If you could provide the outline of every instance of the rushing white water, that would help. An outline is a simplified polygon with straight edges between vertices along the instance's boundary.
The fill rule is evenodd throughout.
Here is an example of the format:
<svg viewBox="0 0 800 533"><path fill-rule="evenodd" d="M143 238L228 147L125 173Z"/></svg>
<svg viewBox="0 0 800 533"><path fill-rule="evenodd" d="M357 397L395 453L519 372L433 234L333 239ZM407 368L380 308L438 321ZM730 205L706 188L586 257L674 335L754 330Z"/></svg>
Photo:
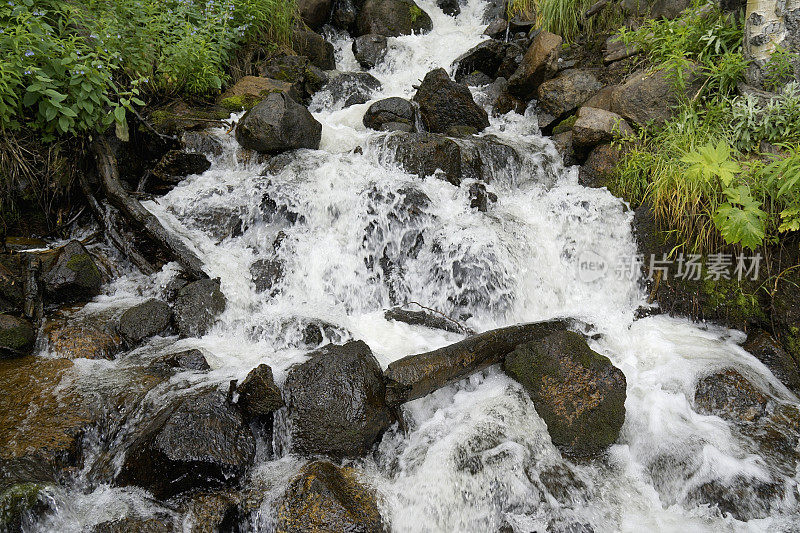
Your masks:
<svg viewBox="0 0 800 533"><path fill-rule="evenodd" d="M636 256L630 225L633 213L605 190L580 187L574 169L563 168L551 144L539 135L534 116L508 115L494 119L486 132L517 148L520 160L492 161L496 168L488 188L500 198L485 214L469 206L468 183L459 188L434 177L423 180L402 171L387 152L384 134L366 130L360 121L370 103L345 108L322 90L311 105L324 129L321 150L298 152L281 170L263 175L265 166L238 160L236 143L224 128L216 131L226 148L205 174L188 178L167 195L146 206L199 252L211 277L219 277L229 304L218 325L203 338L178 340L177 347L204 347L213 370L207 374L184 373L147 395L150 403L191 383L243 378L258 363L269 363L281 383L290 364L303 360L302 325L319 320L336 326L335 340L363 339L383 366L406 355L440 347L462 338L457 335L384 320L382 311L396 303L415 301L458 317L477 330L560 316L576 317L592 325L592 348L610 358L625 373L628 383L625 424L620 438L605 459L580 464L564 460L549 439L545 425L522 389L495 367L404 406L409 432L393 428L383 439L375 455L357 463L366 481L377 488L383 515L394 531L494 531L505 525L515 531L791 531L797 520L797 472L786 472L758 452L725 421L693 410L694 384L701 375L732 365L772 392L777 401L797 401L757 360L740 348L743 334L659 316L634 321L635 310L645 302L636 277L612 272L591 281L580 277L577 258L588 251L610 260ZM434 28L429 34L390 39L388 59L372 72L383 84L372 99L413 95L415 86L433 67L449 68L456 57L483 39L483 0L469 0L457 18L445 16L431 0L418 2L432 16ZM159 508L140 490L90 485L55 494L59 510L36 527L45 531L73 531L132 511L150 516ZM736 485L736 476L786 483L786 497L772 506L770 518L740 522L692 499L692 490L709 481ZM249 521L252 530L269 531L274 522L274 501L302 462L288 456L257 464L249 484L266 487L263 504ZM117 279L88 309L116 306L160 293L177 270L171 265L153 279L130 273ZM83 379L176 348L173 339L158 339L116 361L77 365ZM257 260L281 259L285 271L276 294L256 292L250 268ZM339 70L358 70L347 38L336 37ZM227 238L210 219L242 221L242 234ZM381 258L390 259L393 269L380 268ZM272 210L264 207L265 194L273 201Z"/></svg>

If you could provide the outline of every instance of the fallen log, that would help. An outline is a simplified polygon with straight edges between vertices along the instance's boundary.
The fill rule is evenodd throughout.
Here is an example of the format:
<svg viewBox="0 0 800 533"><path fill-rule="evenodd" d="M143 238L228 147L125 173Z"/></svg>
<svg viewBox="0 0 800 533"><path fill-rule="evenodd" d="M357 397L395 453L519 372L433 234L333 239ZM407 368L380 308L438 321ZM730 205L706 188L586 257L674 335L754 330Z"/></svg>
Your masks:
<svg viewBox="0 0 800 533"><path fill-rule="evenodd" d="M424 396L438 389L503 360L505 356L513 351L517 345L541 339L555 332L568 329L572 321L565 319L557 319L549 321L515 325L493 330L475 335L451 345L425 353L410 355L390 364L384 374L386 382L386 400L388 405L395 407L401 404Z"/></svg>
<svg viewBox="0 0 800 533"><path fill-rule="evenodd" d="M412 325L420 325L434 329L438 329L455 333L474 335L474 331L461 324L454 320L449 318L444 315L438 315L424 310L420 311L415 311L396 307L385 311L384 315L385 319L395 321L406 323Z"/></svg>
<svg viewBox="0 0 800 533"><path fill-rule="evenodd" d="M98 138L93 144L99 174L101 178L102 187L111 205L119 209L122 214L132 226L140 228L167 253L182 266L188 275L195 279L203 279L208 277L203 268L203 263L197 255L179 238L167 230L152 213L143 207L139 201L129 195L120 182L116 161L105 138Z"/></svg>
<svg viewBox="0 0 800 533"><path fill-rule="evenodd" d="M135 249L132 236L126 235L126 231L121 226L117 211L112 206L101 204L94 195L86 177L83 173L79 173L79 183L87 202L112 244L136 266L143 273L149 276L158 270Z"/></svg>

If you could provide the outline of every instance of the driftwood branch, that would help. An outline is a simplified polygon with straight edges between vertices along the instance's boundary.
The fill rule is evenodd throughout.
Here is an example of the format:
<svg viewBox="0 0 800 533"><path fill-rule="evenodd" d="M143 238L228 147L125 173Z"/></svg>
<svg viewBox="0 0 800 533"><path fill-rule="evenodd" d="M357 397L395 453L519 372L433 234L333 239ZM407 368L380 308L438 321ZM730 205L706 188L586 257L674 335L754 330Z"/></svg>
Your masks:
<svg viewBox="0 0 800 533"><path fill-rule="evenodd" d="M175 260L179 263L190 276L196 279L208 278L203 269L203 263L197 255L178 237L167 230L158 220L155 216L142 206L140 202L131 196L124 188L120 182L116 161L107 142L103 137L93 142L93 150L95 155L103 189L107 198L112 205L117 208L132 226L142 229L146 235L157 243Z"/></svg>
<svg viewBox="0 0 800 533"><path fill-rule="evenodd" d="M568 329L572 321L559 319L550 321L516 325L493 330L473 336L451 345L425 353L408 356L390 364L384 374L387 383L386 396L387 404L394 406L422 397L442 387L498 362L515 349L517 345L541 339L557 331Z"/></svg>
<svg viewBox="0 0 800 533"><path fill-rule="evenodd" d="M385 311L384 316L387 320L402 322L412 325L421 325L429 328L470 335L474 335L475 331L471 329L441 312L423 305L417 302L408 302L422 308L422 311L414 311L397 307Z"/></svg>

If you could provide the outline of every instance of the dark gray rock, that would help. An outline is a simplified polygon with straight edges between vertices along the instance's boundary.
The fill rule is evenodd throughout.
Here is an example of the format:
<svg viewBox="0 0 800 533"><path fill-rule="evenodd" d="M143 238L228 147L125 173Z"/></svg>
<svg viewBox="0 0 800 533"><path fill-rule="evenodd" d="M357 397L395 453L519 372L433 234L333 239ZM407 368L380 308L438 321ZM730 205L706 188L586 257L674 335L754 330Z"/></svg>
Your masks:
<svg viewBox="0 0 800 533"><path fill-rule="evenodd" d="M189 175L196 174L201 174L210 168L211 164L206 157L206 156L200 153L187 152L180 150L171 150L162 157L153 169L152 176L158 180L165 183L174 184L179 182Z"/></svg>
<svg viewBox="0 0 800 533"><path fill-rule="evenodd" d="M268 415L284 406L280 390L274 382L272 371L268 365L261 364L250 372L242 383L235 388L239 398L237 403L248 418L255 418Z"/></svg>
<svg viewBox="0 0 800 533"><path fill-rule="evenodd" d="M729 514L737 520L744 521L770 517L773 512L773 503L786 496L783 483L771 480L767 481L745 475L737 475L729 480L711 480L691 489L686 497L692 505L705 504L718 509L721 514Z"/></svg>
<svg viewBox="0 0 800 533"><path fill-rule="evenodd" d="M370 100L373 92L381 89L381 83L375 77L368 73L364 72L345 72L339 74L332 78L326 86L334 101L343 101L345 108L353 105L365 103Z"/></svg>
<svg viewBox="0 0 800 533"><path fill-rule="evenodd" d="M313 30L317 31L327 22L331 15L333 0L297 0L296 7L298 13L305 24Z"/></svg>
<svg viewBox="0 0 800 533"><path fill-rule="evenodd" d="M585 106L578 109L577 118L572 128L573 134L573 141L576 146L583 147L591 147L603 143L633 135L633 130L623 118L615 113L600 109Z"/></svg>
<svg viewBox="0 0 800 533"><path fill-rule="evenodd" d="M164 367L170 369L187 370L208 371L210 367L202 351L197 349L191 349L183 351L167 354L156 359L152 362L154 367Z"/></svg>
<svg viewBox="0 0 800 533"><path fill-rule="evenodd" d="M127 452L116 482L123 486L134 485L149 489L158 499L165 499L189 489L224 486L235 481L245 473L255 457L255 439L242 414L227 401L226 394L218 390L208 389L175 400L161 411L140 430Z"/></svg>
<svg viewBox="0 0 800 533"><path fill-rule="evenodd" d="M277 153L289 150L301 148L318 149L321 138L322 126L311 114L307 109L284 94L270 94L263 100L244 115L236 128L236 139L242 147L265 153Z"/></svg>
<svg viewBox="0 0 800 533"><path fill-rule="evenodd" d="M453 17L458 16L461 12L461 8L459 0L437 0L437 5L445 14Z"/></svg>
<svg viewBox="0 0 800 533"><path fill-rule="evenodd" d="M403 131L413 131L415 110L411 102L399 97L392 97L387 99L381 100L371 105L365 114L363 120L363 124L368 128L380 131L395 131L399 129Z"/></svg>
<svg viewBox="0 0 800 533"><path fill-rule="evenodd" d="M579 183L584 186L598 188L608 186L610 180L616 167L624 154L624 150L617 145L610 143L606 143L594 147L589 153L579 172Z"/></svg>
<svg viewBox="0 0 800 533"><path fill-rule="evenodd" d="M182 337L188 337L203 336L215 322L218 316L226 309L226 299L220 288L219 279L205 279L190 283L180 289L173 306L173 314L176 328Z"/></svg>
<svg viewBox="0 0 800 533"><path fill-rule="evenodd" d="M470 197L470 207L478 209L481 212L487 212L488 210L489 203L496 203L498 198L496 194L487 191L485 184L478 182L470 185L469 191Z"/></svg>
<svg viewBox="0 0 800 533"><path fill-rule="evenodd" d="M623 373L613 365L609 359L591 350L581 335L567 331L560 331L540 340L521 345L506 357L503 367L505 372L522 384L532 399L539 415L544 419L553 443L566 453L577 456L589 456L601 452L616 441L625 419L626 380Z"/></svg>
<svg viewBox="0 0 800 533"><path fill-rule="evenodd" d="M149 299L126 310L120 318L117 330L124 340L131 346L135 345L144 339L162 332L170 325L172 311L167 303L156 299Z"/></svg>
<svg viewBox="0 0 800 533"><path fill-rule="evenodd" d="M304 363L291 367L284 385L284 397L286 404L285 420L290 452L305 455L324 454L335 458L358 457L366 455L392 422L392 416L385 402L385 388L380 367L367 345L361 341L352 341L342 346L329 345L309 354L309 360Z"/></svg>
<svg viewBox="0 0 800 533"><path fill-rule="evenodd" d="M102 276L88 251L80 242L73 240L61 249L53 266L44 274L42 279L48 297L53 300L63 302L72 302L90 298L99 293L102 282Z"/></svg>
<svg viewBox="0 0 800 533"><path fill-rule="evenodd" d="M322 36L312 31L308 31L299 29L295 29L292 33L292 47L297 54L308 58L311 65L323 70L332 70L336 68L335 61L335 54L333 45L325 40Z"/></svg>
<svg viewBox="0 0 800 533"><path fill-rule="evenodd" d="M334 0L334 4L331 19L331 24L337 29L348 32L355 36L357 30L356 26L356 22L358 14L358 6L364 2L360 0Z"/></svg>
<svg viewBox="0 0 800 533"><path fill-rule="evenodd" d="M382 35L371 34L358 37L354 40L352 47L353 52L356 59L363 68L367 69L371 69L378 65L384 58L387 52L388 46L387 37Z"/></svg>
<svg viewBox="0 0 800 533"><path fill-rule="evenodd" d="M365 0L357 18L357 25L358 35L377 34L392 37L432 30L432 22L429 15L422 10L413 0Z"/></svg>
<svg viewBox="0 0 800 533"><path fill-rule="evenodd" d="M481 72L492 80L497 77L497 72L505 57L505 54L509 44L495 39L490 39L480 43L456 59L454 63L457 65L454 77L457 82L463 82L464 78L476 72Z"/></svg>
<svg viewBox="0 0 800 533"><path fill-rule="evenodd" d="M751 330L743 347L746 350L757 358L770 369L775 376L785 385L796 394L800 395L800 368L795 360L768 333L762 330Z"/></svg>
<svg viewBox="0 0 800 533"><path fill-rule="evenodd" d="M427 74L414 97L414 101L418 102L421 120L429 132L450 134L466 129L477 133L489 126L488 116L485 110L476 104L468 88L451 80L445 70L440 68Z"/></svg>
<svg viewBox="0 0 800 533"><path fill-rule="evenodd" d="M453 140L443 136L429 133L418 133L400 134L396 133L388 138L388 145L394 149L396 159L406 172L417 175L422 178L434 175L438 169L442 171L446 180L458 187L462 179L461 150L458 144Z"/></svg>
<svg viewBox="0 0 800 533"><path fill-rule="evenodd" d="M30 354L33 350L36 338L36 332L29 321L25 319L10 315L0 314L0 359L4 359L20 357Z"/></svg>
<svg viewBox="0 0 800 533"><path fill-rule="evenodd" d="M251 275L256 288L256 292L260 293L269 291L270 295L274 295L277 291L276 288L277 283L284 277L283 265L278 259L259 259L252 264L250 269Z"/></svg>
<svg viewBox="0 0 800 533"><path fill-rule="evenodd" d="M699 412L703 414L712 414L733 422L752 422L762 417L765 413L770 399L765 392L761 390L734 369L729 368L702 378L698 381L695 391L695 404Z"/></svg>
<svg viewBox="0 0 800 533"><path fill-rule="evenodd" d="M691 0L655 0L652 5L650 11L650 17L655 18L674 19L679 17L682 11L690 7L692 3Z"/></svg>
<svg viewBox="0 0 800 533"><path fill-rule="evenodd" d="M387 531L380 514L374 490L370 489L359 482L352 468L339 468L326 461L315 461L304 466L290 482L281 500L278 512L277 530L298 533L306 531L362 533L380 533Z"/></svg>
<svg viewBox="0 0 800 533"><path fill-rule="evenodd" d="M506 38L508 31L508 21L504 18L497 18L488 25L483 34L495 39L500 39L502 40Z"/></svg>

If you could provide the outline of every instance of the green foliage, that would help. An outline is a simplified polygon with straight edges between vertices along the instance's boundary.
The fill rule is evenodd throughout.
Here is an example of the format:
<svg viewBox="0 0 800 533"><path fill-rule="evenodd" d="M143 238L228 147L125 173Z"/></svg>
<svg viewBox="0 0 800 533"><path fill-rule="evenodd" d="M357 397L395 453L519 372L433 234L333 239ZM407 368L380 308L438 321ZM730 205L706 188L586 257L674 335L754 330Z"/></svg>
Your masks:
<svg viewBox="0 0 800 533"><path fill-rule="evenodd" d="M792 62L798 60L798 55L790 52L781 46L777 46L771 55L765 66L763 84L764 88L769 91L774 91L779 89L794 78L794 70Z"/></svg>
<svg viewBox="0 0 800 533"><path fill-rule="evenodd" d="M610 8L588 19L584 18L585 13L597 0L540 0L536 2L532 0L517 0L516 4L528 5L531 14L536 13L538 25L540 28L561 36L566 43L574 42L581 32L589 34L605 29L616 28L619 21L619 11Z"/></svg>
<svg viewBox="0 0 800 533"><path fill-rule="evenodd" d="M526 20L530 20L537 14L537 4L535 0L509 0L506 4L506 9L509 19L519 16Z"/></svg>
<svg viewBox="0 0 800 533"><path fill-rule="evenodd" d="M729 187L723 190L728 201L720 205L713 219L716 226L720 231L725 241L729 244L740 244L744 247L754 249L761 245L765 236L765 229L764 222L767 217L767 213L760 209L760 203L752 198L748 185L741 185L737 187Z"/></svg>
<svg viewBox="0 0 800 533"><path fill-rule="evenodd" d="M780 218L779 232L800 231L800 146L796 145L783 144L782 148L787 152L785 156L773 156L771 163L760 171L760 176L764 180L766 188L776 205Z"/></svg>
<svg viewBox="0 0 800 533"><path fill-rule="evenodd" d="M748 150L757 148L760 141L764 140L771 143L790 142L800 142L800 88L797 83L793 82L786 85L778 97L772 99L765 105L761 105L756 97L749 95L736 97L730 101L730 121L733 143L739 150Z"/></svg>
<svg viewBox="0 0 800 533"><path fill-rule="evenodd" d="M690 165L687 171L693 179L701 178L707 181L712 181L715 177L719 179L725 187L729 186L737 173L741 171L740 165L736 162L731 160L731 150L727 143L720 141L715 148L712 144L707 144L688 154L681 158L681 161Z"/></svg>
<svg viewBox="0 0 800 533"><path fill-rule="evenodd" d="M90 0L78 4L67 0L9 0L0 7L0 129L17 129L24 125L41 132L47 141L61 135L101 131L114 123L122 136L127 131L126 111L143 104L140 92L169 94L181 92L203 95L220 89L226 80L226 67L233 49L247 39L287 41L295 8L292 0Z"/></svg>

